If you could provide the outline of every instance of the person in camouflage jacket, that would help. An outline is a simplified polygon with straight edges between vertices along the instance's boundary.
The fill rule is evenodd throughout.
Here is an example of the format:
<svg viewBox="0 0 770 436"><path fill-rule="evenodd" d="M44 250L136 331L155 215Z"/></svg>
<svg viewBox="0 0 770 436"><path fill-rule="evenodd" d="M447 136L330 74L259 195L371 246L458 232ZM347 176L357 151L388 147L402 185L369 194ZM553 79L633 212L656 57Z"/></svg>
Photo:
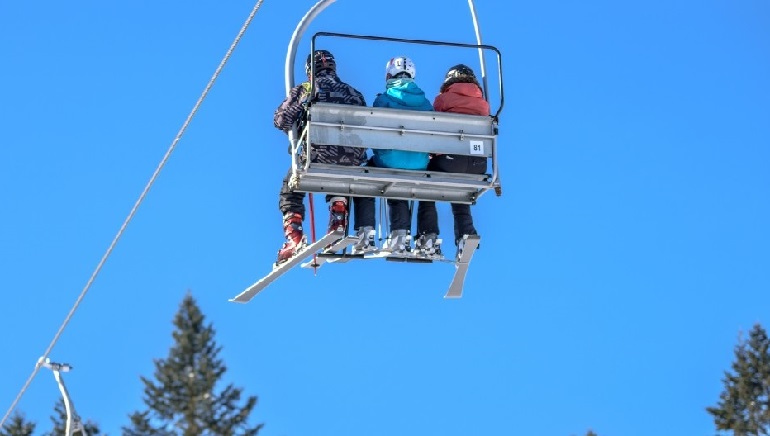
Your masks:
<svg viewBox="0 0 770 436"><path fill-rule="evenodd" d="M311 82L305 82L291 89L288 96L274 112L274 127L288 133L294 124L303 116L305 103L311 101L366 106L365 98L359 91L339 78L336 72L336 60L328 50L316 50L312 56L308 55L305 68L309 81L313 65L315 78L315 95L310 99ZM279 195L279 208L283 217L283 223L286 240L278 254L277 265L289 259L307 243L303 233L302 222L305 212L304 200L305 193L292 191L289 187L289 180L292 173L291 168L283 180ZM310 157L311 162L358 166L367 161L366 150L361 148L322 144L313 144L313 150ZM348 206L346 197L335 197L327 196L331 214L329 228L329 232L347 225ZM368 211L358 209L366 209L369 205L355 208L357 225L359 216L369 216Z"/></svg>

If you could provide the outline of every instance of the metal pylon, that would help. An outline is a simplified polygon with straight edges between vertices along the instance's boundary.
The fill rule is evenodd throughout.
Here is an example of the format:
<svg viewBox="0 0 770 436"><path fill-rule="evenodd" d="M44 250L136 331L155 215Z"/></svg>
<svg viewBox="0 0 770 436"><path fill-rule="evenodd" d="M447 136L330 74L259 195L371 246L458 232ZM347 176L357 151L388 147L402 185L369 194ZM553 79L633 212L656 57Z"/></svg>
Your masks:
<svg viewBox="0 0 770 436"><path fill-rule="evenodd" d="M52 362L47 357L41 365L52 370L60 391L62 395L67 416L65 430L65 436L72 436L79 431L82 436L89 436L80 418L76 412L63 380L61 373L70 371L73 367L66 363L60 363Z"/></svg>

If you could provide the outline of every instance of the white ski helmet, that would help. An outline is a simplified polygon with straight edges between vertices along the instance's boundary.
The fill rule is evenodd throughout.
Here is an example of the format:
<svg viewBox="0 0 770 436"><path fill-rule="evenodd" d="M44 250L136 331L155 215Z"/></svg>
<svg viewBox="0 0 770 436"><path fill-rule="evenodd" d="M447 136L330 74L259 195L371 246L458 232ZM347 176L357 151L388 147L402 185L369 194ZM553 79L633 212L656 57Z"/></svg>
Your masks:
<svg viewBox="0 0 770 436"><path fill-rule="evenodd" d="M397 77L400 74L404 73L408 74L408 77L414 79L416 75L416 68L413 62L410 58L403 56L391 58L386 65L386 77L393 78Z"/></svg>

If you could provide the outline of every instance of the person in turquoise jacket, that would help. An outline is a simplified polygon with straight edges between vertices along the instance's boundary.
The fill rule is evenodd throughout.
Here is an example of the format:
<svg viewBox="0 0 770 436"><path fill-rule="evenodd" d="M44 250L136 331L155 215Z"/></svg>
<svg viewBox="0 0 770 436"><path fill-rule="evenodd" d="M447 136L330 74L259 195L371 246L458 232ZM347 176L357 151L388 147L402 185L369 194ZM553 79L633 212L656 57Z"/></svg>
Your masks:
<svg viewBox="0 0 770 436"><path fill-rule="evenodd" d="M414 63L407 57L394 57L386 64L386 92L378 94L373 104L374 107L383 107L408 110L433 111L433 105L426 97L424 91L414 82L416 71ZM429 153L387 149L373 149L374 164L379 167L395 168L415 170L425 170L429 162Z"/></svg>
<svg viewBox="0 0 770 436"><path fill-rule="evenodd" d="M385 73L386 85L386 91L377 95L373 106L408 110L433 111L433 105L426 97L424 92L414 81L416 74L416 67L410 58L403 56L391 58L387 63ZM400 254L410 251L411 216L408 201L388 199L390 226L390 236L383 249L389 251ZM402 150L384 149L373 148L373 165L379 167L415 170L425 170L429 162L429 153ZM373 249L374 230L364 229L365 235L359 230L359 243L354 247L353 252L365 252ZM370 207L373 212L375 207Z"/></svg>

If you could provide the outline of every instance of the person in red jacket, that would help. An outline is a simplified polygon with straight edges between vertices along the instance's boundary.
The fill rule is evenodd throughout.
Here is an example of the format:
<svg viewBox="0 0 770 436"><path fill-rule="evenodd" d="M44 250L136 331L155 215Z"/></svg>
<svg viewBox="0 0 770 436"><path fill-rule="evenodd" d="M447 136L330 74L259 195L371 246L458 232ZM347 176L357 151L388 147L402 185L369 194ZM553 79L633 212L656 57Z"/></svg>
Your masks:
<svg viewBox="0 0 770 436"><path fill-rule="evenodd" d="M463 64L458 64L449 69L441 86L440 93L435 99L433 105L435 111L490 116L490 107L483 95L483 91L471 68ZM419 201L417 219L418 234L415 249L418 254L433 256L442 254L437 239L439 233L437 212L435 202ZM440 154L432 156L427 169L431 171L477 174L484 174L487 170L487 157L462 155ZM451 203L454 220L454 233L455 243L458 247L458 256L462 249L463 235L477 235L469 204Z"/></svg>

